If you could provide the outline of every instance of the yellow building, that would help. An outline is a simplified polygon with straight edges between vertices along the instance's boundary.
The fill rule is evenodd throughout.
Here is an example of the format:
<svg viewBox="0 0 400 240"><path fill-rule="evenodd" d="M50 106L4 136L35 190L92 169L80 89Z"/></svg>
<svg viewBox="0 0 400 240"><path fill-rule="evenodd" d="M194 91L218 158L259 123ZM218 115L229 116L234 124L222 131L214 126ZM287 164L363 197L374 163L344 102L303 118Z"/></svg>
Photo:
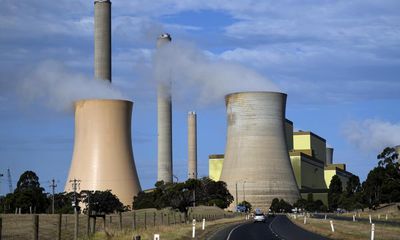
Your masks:
<svg viewBox="0 0 400 240"><path fill-rule="evenodd" d="M292 166L296 181L301 194L302 198L307 199L307 194L312 193L314 200L320 200L326 205L328 205L328 189L332 178L335 174L341 179L344 190L348 180L352 174L346 171L346 164L327 164L326 140L323 138L309 131L305 131L293 132L293 123L286 119L285 123L286 139L287 145ZM212 155L209 155L209 178L215 181L219 181L222 170L224 158L224 154L216 154Z"/></svg>
<svg viewBox="0 0 400 240"><path fill-rule="evenodd" d="M214 155L209 155L209 178L215 181L219 181L222 170L224 158L224 154L212 154Z"/></svg>

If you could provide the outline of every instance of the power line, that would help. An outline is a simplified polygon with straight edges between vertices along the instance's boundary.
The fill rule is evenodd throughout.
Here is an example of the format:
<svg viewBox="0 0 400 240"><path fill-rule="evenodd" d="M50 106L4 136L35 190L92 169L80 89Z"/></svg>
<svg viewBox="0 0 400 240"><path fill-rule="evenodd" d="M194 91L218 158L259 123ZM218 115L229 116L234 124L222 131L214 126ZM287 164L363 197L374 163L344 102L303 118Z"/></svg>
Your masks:
<svg viewBox="0 0 400 240"><path fill-rule="evenodd" d="M51 185L49 187L53 188L52 189L52 214L54 214L55 196L54 198L55 193L55 189L57 186L56 182L55 184L55 180L54 177L51 181Z"/></svg>
<svg viewBox="0 0 400 240"><path fill-rule="evenodd" d="M9 188L9 193L12 193L13 191L12 183L11 172L9 168L7 169L7 173Z"/></svg>

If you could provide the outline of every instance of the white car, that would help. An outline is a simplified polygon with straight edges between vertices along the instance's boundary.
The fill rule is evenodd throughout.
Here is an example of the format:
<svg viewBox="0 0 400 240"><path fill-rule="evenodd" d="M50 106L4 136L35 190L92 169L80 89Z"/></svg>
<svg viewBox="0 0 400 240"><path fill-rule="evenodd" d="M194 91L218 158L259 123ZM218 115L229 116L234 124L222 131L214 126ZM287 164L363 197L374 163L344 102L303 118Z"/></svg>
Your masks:
<svg viewBox="0 0 400 240"><path fill-rule="evenodd" d="M265 222L265 215L262 213L255 213L254 217L254 221L255 223L258 222Z"/></svg>

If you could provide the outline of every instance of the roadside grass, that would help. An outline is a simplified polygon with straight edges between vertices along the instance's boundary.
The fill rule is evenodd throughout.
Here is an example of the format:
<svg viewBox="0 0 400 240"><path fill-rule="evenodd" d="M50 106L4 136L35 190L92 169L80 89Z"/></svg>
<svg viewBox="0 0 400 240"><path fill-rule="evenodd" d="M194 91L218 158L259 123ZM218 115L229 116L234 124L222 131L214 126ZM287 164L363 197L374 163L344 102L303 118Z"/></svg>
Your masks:
<svg viewBox="0 0 400 240"><path fill-rule="evenodd" d="M379 213L372 211L366 211L362 212L352 212L340 214L342 216L353 217L351 216L356 215L356 218L365 219L369 220L369 215L371 215L372 221L376 220L385 221L386 219L386 214L387 216L387 220L389 221L400 222L400 211L396 212L383 212Z"/></svg>
<svg viewBox="0 0 400 240"><path fill-rule="evenodd" d="M304 217L299 217L296 219L290 218L292 222L304 229L321 235L327 237L331 239L346 239L353 240L366 239L370 239L371 235L371 224L363 222L357 222L338 220L333 220L333 223L335 232L332 233L329 219L325 220L323 219L307 218L307 224L304 224ZM375 224L375 239L386 240L398 240L400 235L400 227L393 226L385 224Z"/></svg>
<svg viewBox="0 0 400 240"><path fill-rule="evenodd" d="M82 238L80 239L101 240L130 240L134 239L134 236L140 235L141 239L153 239L154 234L160 234L160 238L164 240L181 240L192 239L192 223L187 224L179 224L175 225L163 226L148 227L147 229L141 228L135 231L131 230L124 230L120 231L114 229L108 230L105 232L98 232L90 238ZM234 223L245 221L244 216L238 216L240 217L229 218L206 222L206 226L204 232L201 228L203 223L199 222L196 225L196 239L206 239L206 237L221 228Z"/></svg>

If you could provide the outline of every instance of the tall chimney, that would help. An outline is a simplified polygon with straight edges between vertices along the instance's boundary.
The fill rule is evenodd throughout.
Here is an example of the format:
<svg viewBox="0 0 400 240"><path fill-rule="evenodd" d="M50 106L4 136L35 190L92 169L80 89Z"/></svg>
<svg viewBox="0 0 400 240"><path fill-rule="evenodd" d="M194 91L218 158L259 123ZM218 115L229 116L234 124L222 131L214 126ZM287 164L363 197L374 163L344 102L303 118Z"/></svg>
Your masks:
<svg viewBox="0 0 400 240"><path fill-rule="evenodd" d="M220 180L226 182L228 190L235 198L235 206L243 199L251 203L254 209L258 208L266 212L274 198L283 199L288 202L293 203L300 197L295 178L289 157L285 133L285 116L286 94L275 92L242 92L230 94L225 97L227 116L227 138L224 162ZM235 207L231 205L230 208Z"/></svg>
<svg viewBox="0 0 400 240"><path fill-rule="evenodd" d="M196 113L194 112L189 112L188 115L188 178L191 179L197 179L197 120Z"/></svg>
<svg viewBox="0 0 400 240"><path fill-rule="evenodd" d="M95 77L96 79L107 80L111 82L111 0L94 0L94 26L95 24L94 35L95 44L94 51L94 63Z"/></svg>
<svg viewBox="0 0 400 240"><path fill-rule="evenodd" d="M334 148L328 148L330 147L326 148L326 164L324 165L329 165L333 164L333 156Z"/></svg>
<svg viewBox="0 0 400 240"><path fill-rule="evenodd" d="M88 99L75 102L75 129L73 157L65 187L65 192L71 192L73 189L69 181L73 179L81 180L80 190L101 190L99 191L111 190L119 199L123 204L132 206L133 198L141 189L135 165L132 148L131 135L131 119L133 102L122 100Z"/></svg>
<svg viewBox="0 0 400 240"><path fill-rule="evenodd" d="M167 79L158 79L157 111L158 123L158 181L163 181L166 183L173 181L172 176L173 171L172 158L172 111L170 81L170 76L161 76ZM170 42L171 42L171 38L169 34L165 33L159 36L157 40L157 47L159 50L164 46Z"/></svg>

